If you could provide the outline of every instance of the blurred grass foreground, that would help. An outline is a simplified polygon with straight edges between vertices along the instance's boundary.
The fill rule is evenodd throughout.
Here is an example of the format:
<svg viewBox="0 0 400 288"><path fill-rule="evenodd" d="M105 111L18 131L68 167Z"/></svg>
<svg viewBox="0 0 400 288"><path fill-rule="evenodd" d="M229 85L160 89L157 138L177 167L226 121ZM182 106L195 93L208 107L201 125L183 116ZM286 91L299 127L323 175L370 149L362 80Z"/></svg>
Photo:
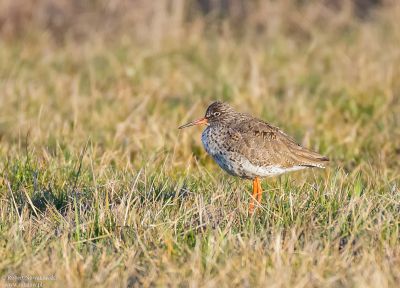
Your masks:
<svg viewBox="0 0 400 288"><path fill-rule="evenodd" d="M0 0L0 286L41 285L47 287L399 287L400 281L400 2L379 0L288 1L192 0L124 1ZM264 202L253 217L247 211L250 183L224 174L205 153L201 145L199 128L178 132L177 127L190 119L202 116L208 104L216 99L226 101L241 111L251 113L283 129L303 144L330 157L333 161L329 169L293 173L264 181Z"/></svg>

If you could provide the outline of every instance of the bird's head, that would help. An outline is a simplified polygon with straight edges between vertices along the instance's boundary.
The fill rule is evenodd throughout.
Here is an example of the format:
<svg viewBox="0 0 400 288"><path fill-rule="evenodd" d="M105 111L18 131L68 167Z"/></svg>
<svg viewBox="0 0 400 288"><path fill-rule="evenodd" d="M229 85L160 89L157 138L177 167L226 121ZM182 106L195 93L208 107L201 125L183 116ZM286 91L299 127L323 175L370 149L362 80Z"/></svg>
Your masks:
<svg viewBox="0 0 400 288"><path fill-rule="evenodd" d="M232 107L225 103L217 101L217 102L212 103L207 109L204 117L188 123L179 127L179 129L181 129L192 126L204 124L208 126L209 125L223 124L234 118L234 114L235 112Z"/></svg>

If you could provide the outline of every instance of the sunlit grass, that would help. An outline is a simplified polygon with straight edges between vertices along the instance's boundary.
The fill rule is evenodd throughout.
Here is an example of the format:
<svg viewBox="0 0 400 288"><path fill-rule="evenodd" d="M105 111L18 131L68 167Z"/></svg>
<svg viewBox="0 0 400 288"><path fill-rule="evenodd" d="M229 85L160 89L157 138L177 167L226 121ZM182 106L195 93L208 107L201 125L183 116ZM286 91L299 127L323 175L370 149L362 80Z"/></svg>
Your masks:
<svg viewBox="0 0 400 288"><path fill-rule="evenodd" d="M179 41L167 41L159 47L147 47L123 37L115 41L96 39L79 44L71 40L63 45L56 45L44 35L36 35L31 42L17 41L1 43L0 50L1 100L0 111L0 283L6 283L6 275L55 275L56 280L43 285L64 287L107 286L192 286L363 287L395 287L400 280L400 195L399 191L400 123L400 55L398 51L400 36L398 7L377 12L374 18L364 22L355 18L344 18L345 25L326 30L316 25L304 26L305 39L289 31L242 39L229 35L217 36L193 30ZM294 173L263 181L264 201L252 217L248 213L250 182L233 178L223 173L205 153L200 141L200 128L179 131L178 126L203 114L207 105L215 99L227 101L239 110L251 113L283 129L305 145L332 158L328 169Z"/></svg>

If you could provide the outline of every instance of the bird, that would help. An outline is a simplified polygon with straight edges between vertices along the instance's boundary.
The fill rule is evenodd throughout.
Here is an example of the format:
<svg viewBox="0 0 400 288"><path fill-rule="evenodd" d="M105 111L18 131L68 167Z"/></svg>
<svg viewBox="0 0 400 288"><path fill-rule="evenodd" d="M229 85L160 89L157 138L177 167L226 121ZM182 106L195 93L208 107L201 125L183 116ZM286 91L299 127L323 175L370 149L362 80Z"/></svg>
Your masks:
<svg viewBox="0 0 400 288"><path fill-rule="evenodd" d="M310 168L325 168L329 161L328 157L322 155L304 147L296 142L295 140L280 129L262 120L245 113L238 112L227 103L216 101L209 105L206 111L205 116L201 118L183 125L177 128L181 129L197 125L204 125L207 127L202 131L201 140L206 151L224 171L231 175L246 179L252 180L253 189L248 211L253 214L256 201L261 204L262 198L262 194L261 179L268 177L277 176L284 173Z"/></svg>

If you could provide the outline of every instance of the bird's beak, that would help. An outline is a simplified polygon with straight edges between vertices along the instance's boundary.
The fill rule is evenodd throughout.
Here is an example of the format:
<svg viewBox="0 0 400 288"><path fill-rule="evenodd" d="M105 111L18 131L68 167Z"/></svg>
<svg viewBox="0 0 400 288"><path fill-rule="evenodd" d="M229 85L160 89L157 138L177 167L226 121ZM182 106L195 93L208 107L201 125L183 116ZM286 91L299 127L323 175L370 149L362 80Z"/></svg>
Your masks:
<svg viewBox="0 0 400 288"><path fill-rule="evenodd" d="M208 125L208 120L205 117L198 119L194 121L188 123L177 128L180 129L186 128L191 126L204 124Z"/></svg>

